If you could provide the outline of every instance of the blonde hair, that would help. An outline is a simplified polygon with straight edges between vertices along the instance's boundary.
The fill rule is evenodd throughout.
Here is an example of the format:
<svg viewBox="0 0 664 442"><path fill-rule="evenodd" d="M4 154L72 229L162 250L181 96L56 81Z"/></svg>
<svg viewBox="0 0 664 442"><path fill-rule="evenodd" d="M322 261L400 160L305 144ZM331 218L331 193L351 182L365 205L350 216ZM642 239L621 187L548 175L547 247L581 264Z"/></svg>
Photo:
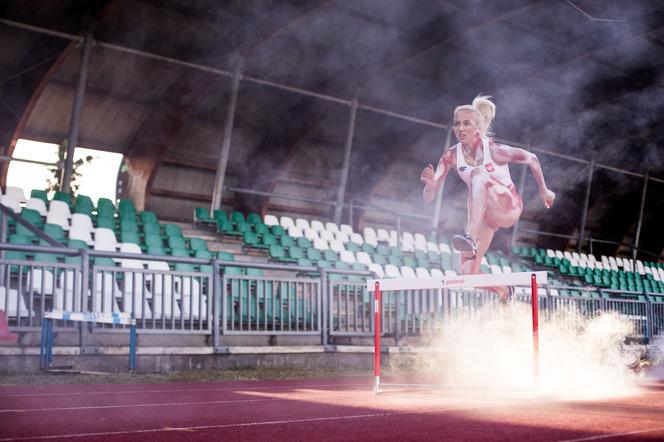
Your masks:
<svg viewBox="0 0 664 442"><path fill-rule="evenodd" d="M491 126L496 114L496 105L490 100L491 96L481 94L473 99L472 104L459 106L455 109L454 114L460 111L471 111L475 116L481 137L485 137L492 134Z"/></svg>

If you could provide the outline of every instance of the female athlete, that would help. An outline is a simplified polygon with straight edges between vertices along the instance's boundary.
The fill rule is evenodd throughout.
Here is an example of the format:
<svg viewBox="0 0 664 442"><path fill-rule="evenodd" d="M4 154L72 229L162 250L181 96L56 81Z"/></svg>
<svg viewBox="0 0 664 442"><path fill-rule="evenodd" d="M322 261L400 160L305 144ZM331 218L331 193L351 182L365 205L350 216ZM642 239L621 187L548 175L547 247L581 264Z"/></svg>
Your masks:
<svg viewBox="0 0 664 442"><path fill-rule="evenodd" d="M468 185L468 196L467 200L468 218L465 234L455 236L452 241L455 249L461 252L461 274L480 274L480 265L497 229L512 227L521 215L523 204L511 179L508 164L515 163L528 165L537 183L541 199L547 208L551 207L555 199L555 193L547 188L538 159L534 154L522 149L497 143L488 137L496 111L495 105L488 96L480 95L474 99L471 105L460 106L455 109L453 129L459 143L446 151L440 159L435 172L433 167L430 163L421 173L420 179L424 185L423 197L426 202L432 201L442 185L451 169L456 169L460 177ZM505 301L513 294L513 287L496 287L492 289Z"/></svg>

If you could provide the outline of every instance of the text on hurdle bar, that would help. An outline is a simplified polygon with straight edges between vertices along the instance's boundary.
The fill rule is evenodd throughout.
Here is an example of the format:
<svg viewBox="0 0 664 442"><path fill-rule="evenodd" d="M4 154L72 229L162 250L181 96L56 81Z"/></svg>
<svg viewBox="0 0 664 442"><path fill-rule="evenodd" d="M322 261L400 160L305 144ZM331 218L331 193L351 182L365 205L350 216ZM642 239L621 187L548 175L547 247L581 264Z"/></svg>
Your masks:
<svg viewBox="0 0 664 442"><path fill-rule="evenodd" d="M531 284L531 277L534 273L538 285L547 283L547 271L538 271L536 272L522 272L502 274L484 274L460 275L439 277L417 278L372 279L367 280L367 290L371 292L375 291L375 282L379 283L381 291L414 290L444 289L457 288L472 288L513 285L516 286L526 286Z"/></svg>
<svg viewBox="0 0 664 442"><path fill-rule="evenodd" d="M104 313L82 312L70 312L58 310L44 312L44 318L75 321L104 323L120 325L135 325L136 321L129 313Z"/></svg>

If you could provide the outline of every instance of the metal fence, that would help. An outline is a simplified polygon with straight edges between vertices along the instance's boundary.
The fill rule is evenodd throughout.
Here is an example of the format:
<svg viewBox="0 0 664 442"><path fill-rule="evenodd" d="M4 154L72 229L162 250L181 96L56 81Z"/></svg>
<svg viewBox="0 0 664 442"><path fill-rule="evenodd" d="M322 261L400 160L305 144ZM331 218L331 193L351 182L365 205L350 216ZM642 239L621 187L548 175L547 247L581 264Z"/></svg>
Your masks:
<svg viewBox="0 0 664 442"><path fill-rule="evenodd" d="M239 262L143 255L0 243L0 308L6 312L11 329L15 331L39 331L44 313L54 308L75 312L124 312L134 315L139 333L174 333L212 336L215 349L222 335L284 335L319 336L323 345L334 337L367 337L373 334L373 293L368 292L364 280L370 273L252 262ZM421 335L436 329L447 319L462 315L486 314L488 306L497 306L495 294L480 290L440 290L384 292L382 306L382 333L396 338ZM544 320L561 311L573 312L584 317L592 317L604 311L616 312L632 322L634 337L647 340L664 334L664 302L659 294L636 293L573 287L567 289L581 295L560 296L565 288L545 288L540 291L540 311ZM94 324L93 331L114 332L123 326ZM61 330L76 330L78 325L58 320L54 326ZM36 254L65 257L44 262L37 259L27 259ZM529 302L530 292L523 290L516 293L516 300ZM11 252L19 252L24 255L18 259Z"/></svg>

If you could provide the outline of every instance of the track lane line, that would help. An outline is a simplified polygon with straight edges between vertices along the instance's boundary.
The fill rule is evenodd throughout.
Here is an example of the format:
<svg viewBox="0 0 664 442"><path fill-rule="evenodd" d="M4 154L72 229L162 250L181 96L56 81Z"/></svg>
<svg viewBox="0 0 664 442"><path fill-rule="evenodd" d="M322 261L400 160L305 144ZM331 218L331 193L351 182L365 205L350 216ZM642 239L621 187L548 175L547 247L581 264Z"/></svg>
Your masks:
<svg viewBox="0 0 664 442"><path fill-rule="evenodd" d="M649 433L659 431L664 431L664 427L658 427L649 429L618 433L610 433L602 435L592 436L581 438L560 440L559 442L579 442L599 440L608 439L619 437L626 436Z"/></svg>
<svg viewBox="0 0 664 442"><path fill-rule="evenodd" d="M323 422L362 419L435 413L440 412L467 411L477 410L497 407L494 405L489 406L449 408L440 408L412 411L384 412L341 416L310 418L249 422L229 424L209 425L205 425L185 427L167 427L147 429L106 432L75 433L56 435L27 436L4 438L0 438L0 442L20 441L29 440L43 440L65 438L114 436L166 432L187 432L203 430L235 428L265 426L317 422Z"/></svg>
<svg viewBox="0 0 664 442"><path fill-rule="evenodd" d="M5 395L0 393L0 399L7 398L58 396L91 395L108 394L140 394L190 392L203 392L226 391L233 391L238 392L250 390L275 390L301 388L324 387L367 387L367 391L371 389L371 384L367 382L363 383L340 385L338 383L330 384L317 384L265 387L267 386L259 387L259 386L243 388L221 388L203 389L199 388L191 389L150 390L129 390L111 391L113 390L99 391L67 392L47 393L11 394Z"/></svg>

